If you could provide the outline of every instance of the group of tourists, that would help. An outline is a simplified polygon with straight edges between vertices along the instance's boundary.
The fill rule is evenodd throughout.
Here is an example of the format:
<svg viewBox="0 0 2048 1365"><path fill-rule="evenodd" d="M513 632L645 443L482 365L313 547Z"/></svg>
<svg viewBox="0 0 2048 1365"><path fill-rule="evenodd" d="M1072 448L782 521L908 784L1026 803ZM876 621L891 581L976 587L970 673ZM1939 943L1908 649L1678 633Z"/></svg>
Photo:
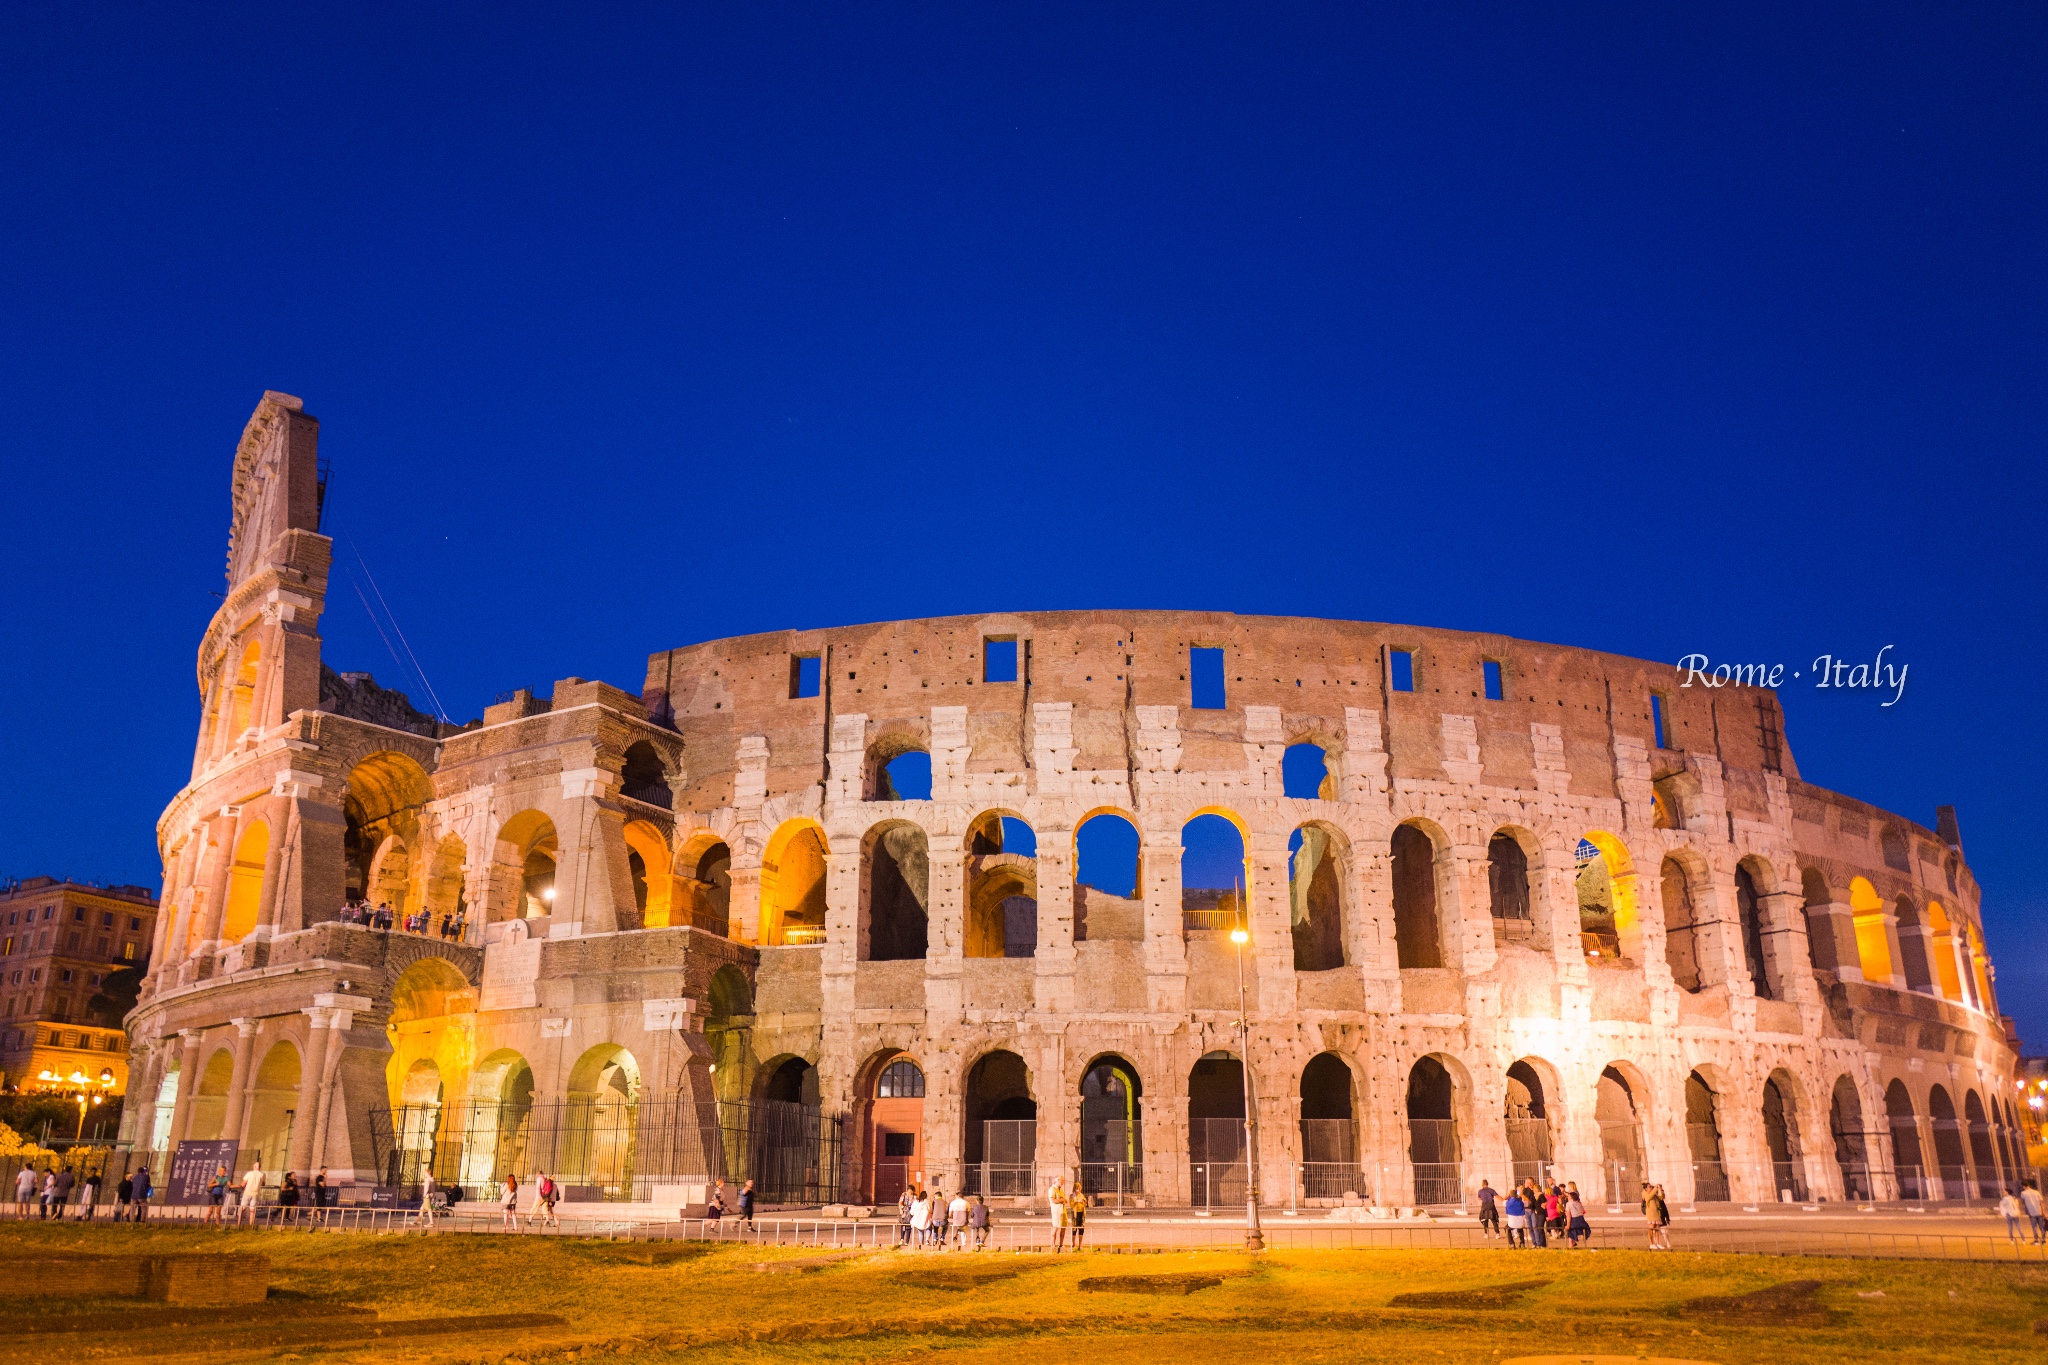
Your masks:
<svg viewBox="0 0 2048 1365"><path fill-rule="evenodd" d="M708 1197L706 1217L714 1228L720 1225L725 1213L733 1210L723 1177L717 1179ZM737 1215L749 1230L754 1229L757 1198L754 1180L747 1179L737 1197Z"/></svg>
<svg viewBox="0 0 2048 1365"><path fill-rule="evenodd" d="M24 1165L15 1178L16 1218L26 1220L34 1209L41 1220L65 1219L67 1207L76 1209L70 1216L82 1222L95 1219L105 1180L99 1171L88 1172L81 1180L72 1170L45 1165L39 1173L32 1165ZM121 1179L116 1186L112 1221L142 1221L154 1190L146 1165Z"/></svg>
<svg viewBox="0 0 2048 1365"><path fill-rule="evenodd" d="M905 1188L898 1200L898 1242L900 1246L940 1249L980 1250L985 1247L990 1226L990 1210L983 1196L977 1193L971 1200L956 1192L949 1201L942 1191L913 1185Z"/></svg>
<svg viewBox="0 0 2048 1365"><path fill-rule="evenodd" d="M260 1200L268 1175L257 1158L238 1180L232 1176L228 1166L219 1163L206 1188L207 1208L201 1223L219 1226L258 1226ZM274 1205L263 1213L261 1222L298 1222L302 1203L309 1200L308 1217L321 1219L330 1203L327 1167L321 1167L308 1185L302 1185L294 1172L287 1170L280 1175ZM226 1202L230 1192L237 1197L231 1210Z"/></svg>
<svg viewBox="0 0 2048 1365"><path fill-rule="evenodd" d="M373 906L362 900L351 900L344 903L338 915L340 922L386 931L396 930L411 934L433 936L436 932L436 917L429 911L421 911L400 916L385 902ZM438 917L438 937L445 941L460 941L466 933L466 912L444 913Z"/></svg>
<svg viewBox="0 0 2048 1365"><path fill-rule="evenodd" d="M2005 1220L2010 1242L2037 1245L2048 1244L2048 1212L2044 1212L2044 1203L2036 1181L2029 1180L2016 1190L2009 1189L2001 1198L1998 1210ZM2022 1219L2027 1226L2024 1234L2021 1227Z"/></svg>
<svg viewBox="0 0 2048 1365"><path fill-rule="evenodd" d="M1079 1251L1085 1240L1087 1211L1093 1202L1077 1178L1070 1188L1057 1177L1048 1192L1048 1203L1053 1232L1053 1251L1058 1252L1064 1250L1070 1235L1073 1248Z"/></svg>
<svg viewBox="0 0 2048 1365"><path fill-rule="evenodd" d="M561 1226L555 1209L562 1196L562 1188L546 1171L536 1172L526 1216L526 1226ZM501 1228L506 1231L518 1231L520 1227L519 1205L521 1184L517 1173L507 1173L500 1181L500 1200L503 1214ZM421 1216L426 1225L431 1226L433 1201L436 1192L431 1173L423 1175Z"/></svg>
<svg viewBox="0 0 2048 1365"><path fill-rule="evenodd" d="M1512 1188L1504 1198L1491 1186L1490 1179L1483 1181L1477 1193L1481 1231L1488 1240L1505 1235L1509 1249L1546 1248L1554 1238L1571 1250L1591 1242L1592 1232L1583 1199L1575 1182L1542 1182L1530 1177Z"/></svg>

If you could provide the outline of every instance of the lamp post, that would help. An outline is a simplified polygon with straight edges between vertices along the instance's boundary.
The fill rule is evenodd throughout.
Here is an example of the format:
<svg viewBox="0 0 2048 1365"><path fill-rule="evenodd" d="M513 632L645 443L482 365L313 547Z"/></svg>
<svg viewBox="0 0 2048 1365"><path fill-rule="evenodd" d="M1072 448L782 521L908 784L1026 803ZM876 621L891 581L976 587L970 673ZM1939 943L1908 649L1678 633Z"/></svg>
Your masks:
<svg viewBox="0 0 2048 1365"><path fill-rule="evenodd" d="M1239 1020L1241 1067L1246 1118L1247 1168L1248 1184L1246 1250L1263 1251L1265 1246L1259 1214L1257 1113L1249 1057L1249 1026L1243 966L1244 949L1249 940L1242 886L1240 882L1239 907L1240 923L1229 935L1236 949L1240 1008Z"/></svg>

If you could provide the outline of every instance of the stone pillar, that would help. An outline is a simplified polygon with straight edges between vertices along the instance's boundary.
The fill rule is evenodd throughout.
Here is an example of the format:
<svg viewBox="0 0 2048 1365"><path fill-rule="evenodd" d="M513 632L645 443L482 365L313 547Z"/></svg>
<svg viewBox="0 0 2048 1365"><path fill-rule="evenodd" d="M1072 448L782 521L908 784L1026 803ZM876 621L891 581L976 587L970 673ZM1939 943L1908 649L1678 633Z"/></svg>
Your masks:
<svg viewBox="0 0 2048 1365"><path fill-rule="evenodd" d="M1199 1038L1185 1031L1159 1041L1158 1054L1164 1064L1156 1068L1157 1085L1148 1076L1141 1119L1146 1200L1149 1207L1187 1206L1191 1199L1189 1162L1188 1073L1198 1052L1190 1052L1188 1043L1199 1045Z"/></svg>
<svg viewBox="0 0 2048 1365"><path fill-rule="evenodd" d="M188 938L196 951L203 951L218 939L233 853L233 845L239 820L230 820L223 817L209 821L206 827L208 843L202 857L200 874L192 911L194 927Z"/></svg>
<svg viewBox="0 0 2048 1365"><path fill-rule="evenodd" d="M963 1005L965 913L965 883L968 854L958 848L928 849L928 937L925 990L928 1028L940 1027L959 1016Z"/></svg>
<svg viewBox="0 0 2048 1365"><path fill-rule="evenodd" d="M313 1166L328 1164L326 1160L330 1117L333 1104L334 1077L347 1044L345 1035L352 1029L355 1011L369 1010L373 1002L367 997L336 994L316 995L316 1006L325 1008L327 1020L327 1042L320 1048L321 1056L317 1069L318 1083L314 1098L310 1159L293 1167L308 1175ZM305 1080L302 1076L302 1094L306 1093ZM297 1132L295 1127L293 1146L297 1146Z"/></svg>
<svg viewBox="0 0 2048 1365"><path fill-rule="evenodd" d="M238 1030L232 1056L232 1070L223 1123L222 1139L239 1141L245 1129L245 1101L248 1084L256 1020L248 1017L238 1017L231 1020Z"/></svg>
<svg viewBox="0 0 2048 1365"><path fill-rule="evenodd" d="M317 1117L324 1086L327 1053L333 1034L330 1024L334 1010L315 1006L304 1010L310 1021L307 1047L303 1058L298 1097L285 1166L297 1172L307 1172L315 1149L316 1128L324 1127Z"/></svg>
<svg viewBox="0 0 2048 1365"><path fill-rule="evenodd" d="M1442 902L1439 913L1446 950L1446 965L1457 968L1469 977L1491 971L1498 957L1492 919L1487 844L1453 842L1440 857L1438 880Z"/></svg>
<svg viewBox="0 0 2048 1365"><path fill-rule="evenodd" d="M169 1150L174 1156L179 1143L183 1141L189 1126L192 1102L199 1081L198 1062L204 1030L188 1029L180 1031L179 1036L182 1041L179 1071L179 1081L169 1137Z"/></svg>
<svg viewBox="0 0 2048 1365"><path fill-rule="evenodd" d="M1291 1016L1296 1007L1297 990L1294 969L1291 887L1288 878L1288 834L1256 833L1249 837L1247 852L1250 943L1245 950L1256 955L1255 981L1248 980L1249 1007L1254 1015L1270 1018Z"/></svg>
<svg viewBox="0 0 2048 1365"><path fill-rule="evenodd" d="M259 891L257 923L249 935L252 940L268 939L274 933L277 920L279 879L285 866L288 848L296 841L297 800L272 801L271 834Z"/></svg>
<svg viewBox="0 0 2048 1365"><path fill-rule="evenodd" d="M1042 1013L1066 1013L1074 1008L1074 975L1077 953L1074 940L1075 876L1074 831L1071 827L1049 825L1038 832L1039 850L1036 861L1037 943L1034 955L1034 1006Z"/></svg>
<svg viewBox="0 0 2048 1365"><path fill-rule="evenodd" d="M762 874L758 849L750 855L753 860L749 866L740 865L741 850L736 846L734 860L730 866L729 933L736 942L759 944L760 938L761 882Z"/></svg>
<svg viewBox="0 0 2048 1365"><path fill-rule="evenodd" d="M1147 976L1149 1010L1158 1013L1184 1014L1186 994L1186 958L1182 908L1181 839L1179 826L1162 828L1149 825L1141 831L1141 892L1144 902L1145 939L1142 956ZM1185 1094L1185 1076L1180 1083Z"/></svg>

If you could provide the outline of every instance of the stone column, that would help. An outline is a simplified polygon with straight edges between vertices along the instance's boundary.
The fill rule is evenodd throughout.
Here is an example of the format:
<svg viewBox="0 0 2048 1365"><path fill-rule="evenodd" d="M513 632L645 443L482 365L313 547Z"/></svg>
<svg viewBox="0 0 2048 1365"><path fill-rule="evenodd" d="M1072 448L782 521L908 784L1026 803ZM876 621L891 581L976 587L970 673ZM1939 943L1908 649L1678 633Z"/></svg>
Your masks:
<svg viewBox="0 0 2048 1365"><path fill-rule="evenodd" d="M1034 955L1034 1006L1041 1013L1064 1013L1074 1008L1074 976L1077 953L1074 940L1075 876L1072 827L1049 826L1038 831L1039 851L1036 861L1037 921L1037 944Z"/></svg>
<svg viewBox="0 0 2048 1365"><path fill-rule="evenodd" d="M367 997L337 994L316 995L316 1006L324 1007L327 1014L327 1038L317 1070L318 1080L313 1117L310 1160L294 1168L309 1174L313 1166L328 1164L326 1158L330 1114L333 1106L334 1077L347 1044L345 1035L352 1029L355 1011L369 1010L373 1002Z"/></svg>
<svg viewBox="0 0 2048 1365"><path fill-rule="evenodd" d="M273 812L271 835L259 893L257 923L249 936L257 941L273 936L277 920L279 880L285 866L288 848L296 841L297 801L292 799L272 802Z"/></svg>
<svg viewBox="0 0 2048 1365"><path fill-rule="evenodd" d="M239 1141L245 1129L245 1101L248 1084L254 1033L258 1022L251 1017L238 1017L231 1020L238 1030L232 1056L232 1070L223 1123L222 1139Z"/></svg>
<svg viewBox="0 0 2048 1365"><path fill-rule="evenodd" d="M928 916L925 997L929 1029L959 1017L963 1004L966 869L969 855L959 848L928 849Z"/></svg>
<svg viewBox="0 0 2048 1365"><path fill-rule="evenodd" d="M1251 940L1245 949L1256 957L1247 974L1248 1006L1253 1015L1271 1018L1291 1015L1296 1008L1291 889L1288 879L1288 832L1284 834L1256 833L1247 838L1248 923Z"/></svg>
<svg viewBox="0 0 2048 1365"><path fill-rule="evenodd" d="M1143 945L1143 960L1148 980L1148 1008L1154 1012L1179 1014L1185 1011L1186 987L1186 958L1182 908L1181 837L1179 826L1165 828L1147 827L1141 831L1141 892L1144 902L1145 941Z"/></svg>
<svg viewBox="0 0 2048 1365"><path fill-rule="evenodd" d="M174 1156L179 1143L183 1141L189 1126L192 1102L199 1081L198 1061L204 1030L189 1029L180 1031L179 1036L182 1041L178 1086L169 1138L169 1150Z"/></svg>
<svg viewBox="0 0 2048 1365"><path fill-rule="evenodd" d="M1458 968L1468 977L1490 971L1498 958L1492 918L1487 844L1453 842L1447 849L1440 862L1439 886L1448 892L1439 908L1446 949L1446 965Z"/></svg>
<svg viewBox="0 0 2048 1365"><path fill-rule="evenodd" d="M299 1092L286 1160L286 1168L299 1172L308 1171L315 1147L316 1114L321 1099L326 1068L326 1055L332 1036L330 1021L334 1012L330 1009L315 1006L304 1010L310 1021L308 1042L302 1064Z"/></svg>

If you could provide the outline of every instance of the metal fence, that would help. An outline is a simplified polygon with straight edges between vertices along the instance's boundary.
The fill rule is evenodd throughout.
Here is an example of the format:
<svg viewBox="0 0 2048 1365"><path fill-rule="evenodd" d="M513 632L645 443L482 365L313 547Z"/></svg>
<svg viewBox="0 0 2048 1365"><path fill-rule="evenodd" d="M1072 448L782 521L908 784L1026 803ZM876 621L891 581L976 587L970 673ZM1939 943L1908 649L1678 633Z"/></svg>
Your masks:
<svg viewBox="0 0 2048 1365"><path fill-rule="evenodd" d="M1249 1171L1245 1147L1245 1120L1241 1118L1189 1119L1190 1190L1191 1204L1197 1208L1244 1206L1247 1200Z"/></svg>

